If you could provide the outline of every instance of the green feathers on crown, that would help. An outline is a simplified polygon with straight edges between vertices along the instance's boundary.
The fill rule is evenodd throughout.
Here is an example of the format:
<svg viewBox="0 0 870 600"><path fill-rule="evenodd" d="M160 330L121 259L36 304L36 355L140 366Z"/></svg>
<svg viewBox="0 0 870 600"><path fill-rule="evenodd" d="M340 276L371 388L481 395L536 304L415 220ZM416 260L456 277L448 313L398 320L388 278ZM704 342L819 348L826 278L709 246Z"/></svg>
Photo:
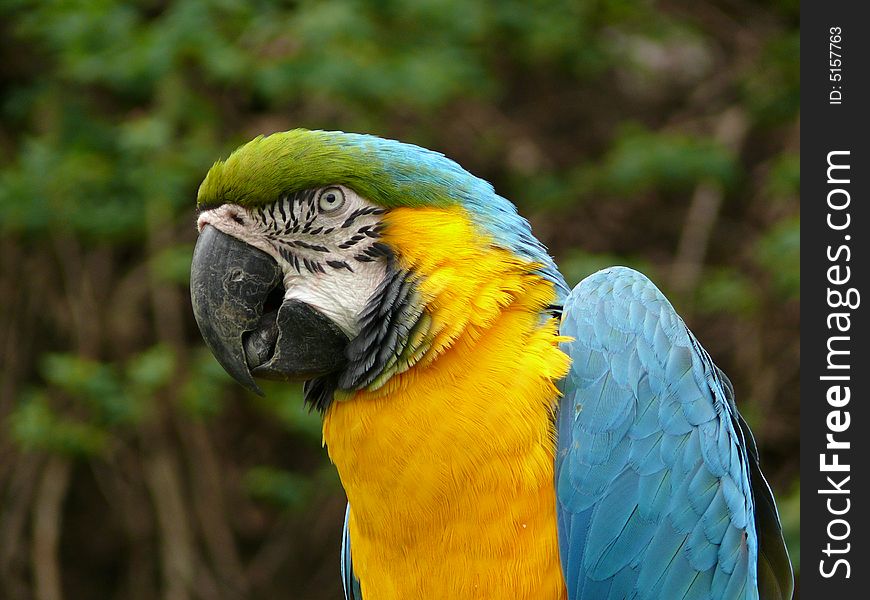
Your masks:
<svg viewBox="0 0 870 600"><path fill-rule="evenodd" d="M275 202L281 195L332 184L345 184L367 199L386 207L411 206L444 206L458 203L481 181L442 155L413 145L362 134L297 129L258 137L236 149L226 160L215 163L199 188L197 202L199 209L206 209L231 202L248 208Z"/></svg>

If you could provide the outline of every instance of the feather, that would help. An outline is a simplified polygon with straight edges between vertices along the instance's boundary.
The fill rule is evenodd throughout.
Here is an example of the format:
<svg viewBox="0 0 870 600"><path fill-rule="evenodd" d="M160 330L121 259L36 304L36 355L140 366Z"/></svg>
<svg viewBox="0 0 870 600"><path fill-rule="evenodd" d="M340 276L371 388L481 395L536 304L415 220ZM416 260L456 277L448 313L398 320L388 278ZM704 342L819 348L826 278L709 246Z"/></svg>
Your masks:
<svg viewBox="0 0 870 600"><path fill-rule="evenodd" d="M655 286L641 274L626 268L610 268L588 277L571 292L564 305L560 333L571 338L561 346L574 362L563 386L563 406L579 408L559 411L557 463L560 547L570 600L579 600L586 591L602 598L729 600L758 597L758 588L775 590L770 599L787 600L791 592L791 575L772 498L766 485L756 483L757 453L750 435L733 402L733 388ZM763 546L772 544L769 561Z"/></svg>

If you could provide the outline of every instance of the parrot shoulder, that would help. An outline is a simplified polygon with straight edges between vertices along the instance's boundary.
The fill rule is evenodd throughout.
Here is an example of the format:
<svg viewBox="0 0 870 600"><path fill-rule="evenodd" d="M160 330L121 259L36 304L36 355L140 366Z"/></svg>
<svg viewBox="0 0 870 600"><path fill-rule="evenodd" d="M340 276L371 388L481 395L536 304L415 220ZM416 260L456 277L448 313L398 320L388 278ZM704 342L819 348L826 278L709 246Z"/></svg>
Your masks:
<svg viewBox="0 0 870 600"><path fill-rule="evenodd" d="M561 347L572 359L571 369L560 385L563 396L558 417L556 476L560 554L569 598L617 598L692 600L763 598L785 600L791 597L792 574L775 505L759 468L753 439L734 405L731 385L655 285L643 275L626 267L615 267L595 273L578 284L565 303L560 333L568 338Z"/></svg>

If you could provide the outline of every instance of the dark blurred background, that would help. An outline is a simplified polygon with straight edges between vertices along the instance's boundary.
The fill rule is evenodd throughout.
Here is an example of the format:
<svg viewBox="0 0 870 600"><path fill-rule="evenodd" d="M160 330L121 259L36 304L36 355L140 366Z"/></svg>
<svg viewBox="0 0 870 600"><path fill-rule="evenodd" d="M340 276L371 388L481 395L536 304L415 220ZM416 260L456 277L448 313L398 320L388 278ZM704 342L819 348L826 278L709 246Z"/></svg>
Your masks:
<svg viewBox="0 0 870 600"><path fill-rule="evenodd" d="M255 135L301 126L375 133L443 151L517 203L573 284L604 265L624 264L641 269L661 286L736 387L739 407L754 428L766 473L775 489L796 568L799 548L799 206L799 1L449 0L399 1L81 0L62 2L0 0L0 599L214 600L248 598L338 599L340 595L338 555L344 495L320 444L319 418L304 411L298 389L270 385L263 400L232 384L204 349L192 317L187 290L197 186L213 162Z"/></svg>

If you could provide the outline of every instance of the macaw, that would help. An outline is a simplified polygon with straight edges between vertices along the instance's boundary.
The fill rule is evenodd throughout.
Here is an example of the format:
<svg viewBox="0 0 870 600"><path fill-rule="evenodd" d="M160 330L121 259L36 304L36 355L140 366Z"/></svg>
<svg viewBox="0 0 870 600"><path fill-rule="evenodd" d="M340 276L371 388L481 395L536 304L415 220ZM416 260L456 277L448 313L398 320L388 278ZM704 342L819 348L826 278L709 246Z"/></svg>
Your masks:
<svg viewBox="0 0 870 600"><path fill-rule="evenodd" d="M255 138L212 167L198 190L198 237L191 268L192 308L205 341L224 369L247 389L261 393L255 378L304 381L305 402L322 414L323 440L348 498L340 563L346 598L369 600L405 598L639 599L790 599L792 573L773 496L762 475L752 434L735 407L733 387L659 290L644 274L616 266L589 276L571 290L525 219L492 186L438 152L369 135L299 129Z"/></svg>

